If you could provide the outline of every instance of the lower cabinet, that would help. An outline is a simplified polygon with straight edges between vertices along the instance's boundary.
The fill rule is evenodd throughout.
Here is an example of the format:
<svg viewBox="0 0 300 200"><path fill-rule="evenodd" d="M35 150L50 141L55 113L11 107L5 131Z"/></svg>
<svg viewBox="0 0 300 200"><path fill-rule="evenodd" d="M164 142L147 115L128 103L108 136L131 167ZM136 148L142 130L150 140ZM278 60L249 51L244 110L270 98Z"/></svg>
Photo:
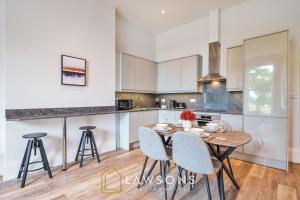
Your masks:
<svg viewBox="0 0 300 200"><path fill-rule="evenodd" d="M138 133L138 129L142 126L144 126L150 124L158 123L158 111L140 111L138 112L130 112L122 113L118 114L117 127L118 131L117 136L117 147L120 148L127 150L130 150L130 144L134 143L139 141Z"/></svg>
<svg viewBox="0 0 300 200"><path fill-rule="evenodd" d="M164 110L159 110L159 123L169 123L178 124L178 123L180 119L180 117L181 111Z"/></svg>
<svg viewBox="0 0 300 200"><path fill-rule="evenodd" d="M254 116L245 116L244 121L244 131L251 135L252 139L248 144L244 145L244 152L248 155L253 156L250 161L269 166L282 169L287 170L287 165L288 159L287 155L288 135L287 131L288 129L288 122L287 118L264 117Z"/></svg>

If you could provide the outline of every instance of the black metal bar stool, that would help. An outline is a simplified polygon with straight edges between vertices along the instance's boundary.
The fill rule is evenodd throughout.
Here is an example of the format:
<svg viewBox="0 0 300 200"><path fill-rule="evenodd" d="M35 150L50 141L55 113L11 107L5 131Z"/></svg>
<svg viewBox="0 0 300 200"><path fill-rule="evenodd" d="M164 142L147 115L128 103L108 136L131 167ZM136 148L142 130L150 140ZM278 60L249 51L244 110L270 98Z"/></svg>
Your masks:
<svg viewBox="0 0 300 200"><path fill-rule="evenodd" d="M27 147L26 148L21 165L17 178L20 179L22 175L21 187L22 189L25 185L27 174L28 172L32 172L37 171L43 169L48 172L49 179L50 178L52 178L52 174L50 168L45 150L42 140L39 138L47 136L47 133L30 133L32 134L27 134L22 136L23 138L28 139ZM32 147L34 150L34 156L36 156L36 149L39 148L40 153L42 161L38 161L30 162L31 153L32 151ZM29 170L28 169L29 165L36 163L42 163L43 167L37 169Z"/></svg>
<svg viewBox="0 0 300 200"><path fill-rule="evenodd" d="M82 134L78 149L76 155L75 161L79 160L78 159L79 154L80 156L80 167L82 167L83 163L83 157L92 155L94 158L96 154L96 157L99 164L100 160L98 152L97 147L94 136L92 130L96 128L95 126L85 126L78 128L83 131ZM88 145L89 143L90 141L90 149L88 149L86 148L86 144ZM92 152L89 154L85 154L85 150L86 151L89 150Z"/></svg>

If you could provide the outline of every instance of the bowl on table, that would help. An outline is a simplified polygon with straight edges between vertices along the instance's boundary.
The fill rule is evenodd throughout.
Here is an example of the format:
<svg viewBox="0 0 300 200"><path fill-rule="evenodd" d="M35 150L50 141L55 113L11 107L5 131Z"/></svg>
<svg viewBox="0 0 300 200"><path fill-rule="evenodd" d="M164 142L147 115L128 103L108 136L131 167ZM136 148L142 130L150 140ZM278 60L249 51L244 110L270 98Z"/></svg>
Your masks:
<svg viewBox="0 0 300 200"><path fill-rule="evenodd" d="M209 132L215 132L217 130L218 124L216 123L210 123L206 124L206 130Z"/></svg>
<svg viewBox="0 0 300 200"><path fill-rule="evenodd" d="M158 131L168 131L172 129L172 128L168 126L171 124L163 123L159 123L154 125L156 126L152 128L155 130Z"/></svg>

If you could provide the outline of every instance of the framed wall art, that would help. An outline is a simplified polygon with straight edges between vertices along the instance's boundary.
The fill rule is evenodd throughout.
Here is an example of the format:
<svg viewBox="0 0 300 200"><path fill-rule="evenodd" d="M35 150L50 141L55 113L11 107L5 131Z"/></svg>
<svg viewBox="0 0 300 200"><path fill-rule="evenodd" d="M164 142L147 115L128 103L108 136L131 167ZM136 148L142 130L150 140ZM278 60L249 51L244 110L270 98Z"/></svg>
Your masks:
<svg viewBox="0 0 300 200"><path fill-rule="evenodd" d="M61 55L61 84L64 85L82 86L86 86L86 59L84 59L76 57L64 55Z"/></svg>

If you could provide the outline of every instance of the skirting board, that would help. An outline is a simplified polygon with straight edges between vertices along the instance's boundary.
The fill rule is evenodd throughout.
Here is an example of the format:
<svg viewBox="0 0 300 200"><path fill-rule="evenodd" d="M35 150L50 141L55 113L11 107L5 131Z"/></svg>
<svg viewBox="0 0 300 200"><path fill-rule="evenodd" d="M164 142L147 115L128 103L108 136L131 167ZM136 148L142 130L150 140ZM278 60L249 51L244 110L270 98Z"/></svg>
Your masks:
<svg viewBox="0 0 300 200"><path fill-rule="evenodd" d="M266 158L258 156L255 156L248 154L238 152L234 152L230 157L240 160L246 161L248 162L262 165L287 171L287 163L284 161L277 160L271 159Z"/></svg>

